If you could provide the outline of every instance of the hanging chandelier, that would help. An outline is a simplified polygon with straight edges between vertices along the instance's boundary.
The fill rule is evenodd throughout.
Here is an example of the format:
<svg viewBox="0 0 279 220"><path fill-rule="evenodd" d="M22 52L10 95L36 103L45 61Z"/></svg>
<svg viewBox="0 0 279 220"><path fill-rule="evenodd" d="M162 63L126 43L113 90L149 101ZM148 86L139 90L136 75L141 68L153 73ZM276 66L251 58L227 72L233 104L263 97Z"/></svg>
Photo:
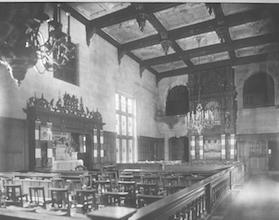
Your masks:
<svg viewBox="0 0 279 220"><path fill-rule="evenodd" d="M161 39L160 43L163 50L166 56L168 53L169 49L172 45L172 44L171 40L169 40L167 32L161 32L160 35Z"/></svg>
<svg viewBox="0 0 279 220"><path fill-rule="evenodd" d="M144 4L140 3L133 3L134 7L135 7L136 15L136 20L138 24L140 31L143 32L144 30L145 24L146 26L146 21L148 16L144 9Z"/></svg>
<svg viewBox="0 0 279 220"><path fill-rule="evenodd" d="M203 129L206 128L211 128L219 123L216 117L216 112L215 114L214 110L208 109L203 109L202 104L200 103L198 103L195 110L196 111L188 112L185 117L185 121L187 122L187 128L190 130L196 130L198 133L200 135Z"/></svg>
<svg viewBox="0 0 279 220"><path fill-rule="evenodd" d="M20 85L22 80L24 79L28 69L34 67L39 73L43 73L46 71L54 71L64 67L70 61L75 58L75 45L71 42L70 33L70 17L68 14L68 26L67 33L62 33L62 26L60 18L60 9L59 5L55 4L53 18L50 20L48 15L44 13L44 3L6 3L1 7L0 20L0 63L6 67L10 74L11 78L15 80L18 86ZM40 32L40 26L47 21L48 29L48 36L46 42L43 37L43 36Z"/></svg>
<svg viewBox="0 0 279 220"><path fill-rule="evenodd" d="M200 73L198 73L198 81L196 82L198 85L198 100L197 105L195 109L195 111L188 112L185 117L185 121L187 125L188 130L193 130L197 131L199 135L200 135L203 129L206 128L211 128L214 126L219 124L219 118L220 112L219 114L219 109L211 107L211 108L204 109L202 105L200 100L201 92L201 86ZM198 43L198 47L200 47L201 38L199 35L196 39Z"/></svg>

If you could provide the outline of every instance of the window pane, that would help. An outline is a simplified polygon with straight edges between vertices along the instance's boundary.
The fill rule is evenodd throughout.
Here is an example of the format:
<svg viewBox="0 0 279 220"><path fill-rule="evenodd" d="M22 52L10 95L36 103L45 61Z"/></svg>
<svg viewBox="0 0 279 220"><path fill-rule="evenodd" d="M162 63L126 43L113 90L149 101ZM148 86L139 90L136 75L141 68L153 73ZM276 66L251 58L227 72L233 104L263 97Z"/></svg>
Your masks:
<svg viewBox="0 0 279 220"><path fill-rule="evenodd" d="M125 163L127 162L127 140L126 139L122 139L122 162Z"/></svg>
<svg viewBox="0 0 279 220"><path fill-rule="evenodd" d="M116 140L116 162L119 163L120 163L120 141L118 137Z"/></svg>
<svg viewBox="0 0 279 220"><path fill-rule="evenodd" d="M132 106L133 108L132 104L132 100L130 99L128 99L128 104L127 102L128 106L128 113L131 114L134 112L131 110L133 110Z"/></svg>
<svg viewBox="0 0 279 220"><path fill-rule="evenodd" d="M119 105L119 94L115 94L115 106L116 110L120 110Z"/></svg>
<svg viewBox="0 0 279 220"><path fill-rule="evenodd" d="M133 134L133 128L132 117L128 117L128 136L132 136Z"/></svg>
<svg viewBox="0 0 279 220"><path fill-rule="evenodd" d="M121 110L122 112L126 112L126 98L123 96L121 96Z"/></svg>
<svg viewBox="0 0 279 220"><path fill-rule="evenodd" d="M118 136L120 133L120 115L117 114L116 117L116 132Z"/></svg>
<svg viewBox="0 0 279 220"><path fill-rule="evenodd" d="M126 120L126 116L122 116L121 119L121 121L122 125L121 123L122 129L121 135L122 134L123 135L127 135Z"/></svg>

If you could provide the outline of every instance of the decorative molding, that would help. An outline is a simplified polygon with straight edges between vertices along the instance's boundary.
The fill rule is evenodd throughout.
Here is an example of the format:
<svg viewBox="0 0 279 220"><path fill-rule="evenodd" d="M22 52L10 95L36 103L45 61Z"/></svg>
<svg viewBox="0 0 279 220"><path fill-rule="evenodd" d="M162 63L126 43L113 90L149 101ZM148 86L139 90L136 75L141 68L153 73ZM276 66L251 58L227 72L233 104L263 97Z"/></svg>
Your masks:
<svg viewBox="0 0 279 220"><path fill-rule="evenodd" d="M78 99L75 95L69 95L66 92L61 100L60 96L56 102L52 99L49 101L45 99L43 93L40 98L37 98L35 94L35 96L28 99L27 104L27 109L23 109L26 113L28 109L33 108L40 109L52 112L62 113L66 115L71 115L75 116L94 120L94 122L98 123L102 123L102 116L98 110L94 111L89 111L88 107L84 106L82 98Z"/></svg>

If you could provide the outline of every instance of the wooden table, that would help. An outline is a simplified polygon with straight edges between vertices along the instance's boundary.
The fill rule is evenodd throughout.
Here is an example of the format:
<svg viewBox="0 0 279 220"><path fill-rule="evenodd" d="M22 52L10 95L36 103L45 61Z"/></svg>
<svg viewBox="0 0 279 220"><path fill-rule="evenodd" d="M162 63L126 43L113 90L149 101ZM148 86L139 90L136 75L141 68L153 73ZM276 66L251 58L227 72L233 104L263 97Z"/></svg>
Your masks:
<svg viewBox="0 0 279 220"><path fill-rule="evenodd" d="M158 195L149 195L141 194L137 194L137 200L138 206L139 208L145 205L148 205L163 198L164 198L164 196Z"/></svg>
<svg viewBox="0 0 279 220"><path fill-rule="evenodd" d="M135 193L136 189L136 182L134 181L118 181L119 188L124 188L124 190L125 192L132 191L132 193Z"/></svg>
<svg viewBox="0 0 279 220"><path fill-rule="evenodd" d="M137 189L139 193L141 191L140 188L144 188L143 189L144 194L153 194L151 193L155 194L158 193L159 188L157 184L155 183L137 183Z"/></svg>
<svg viewBox="0 0 279 220"><path fill-rule="evenodd" d="M97 189L100 189L101 193L108 191L106 190L110 191L112 186L112 184L110 180L98 180L94 182L97 184Z"/></svg>
<svg viewBox="0 0 279 220"><path fill-rule="evenodd" d="M164 189L167 191L167 195L172 194L178 191L187 187L186 185L166 185L168 186L164 186Z"/></svg>
<svg viewBox="0 0 279 220"><path fill-rule="evenodd" d="M93 220L128 220L128 218L132 216L137 210L133 208L121 207L105 207L105 208L94 211L88 214L88 217L92 219Z"/></svg>

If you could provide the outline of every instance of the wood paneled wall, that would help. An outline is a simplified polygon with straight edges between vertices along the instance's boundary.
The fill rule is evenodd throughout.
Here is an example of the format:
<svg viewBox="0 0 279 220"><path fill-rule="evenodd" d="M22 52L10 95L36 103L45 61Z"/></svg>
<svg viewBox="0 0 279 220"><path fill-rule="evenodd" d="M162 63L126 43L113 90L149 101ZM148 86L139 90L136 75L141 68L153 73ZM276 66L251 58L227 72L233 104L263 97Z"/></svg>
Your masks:
<svg viewBox="0 0 279 220"><path fill-rule="evenodd" d="M164 158L164 139L162 138L158 138L142 136L139 136L138 139L138 160L141 161L146 161L144 160L150 161L154 161L163 160Z"/></svg>
<svg viewBox="0 0 279 220"><path fill-rule="evenodd" d="M115 149L116 143L116 133L107 131L104 131L104 145L103 145L105 153L104 154L104 158L103 163L106 164L112 164L116 163L116 147Z"/></svg>
<svg viewBox="0 0 279 220"><path fill-rule="evenodd" d="M28 166L28 157L27 140L26 125L26 121L21 119L17 119L11 118L0 117L0 171L18 171L26 169Z"/></svg>

